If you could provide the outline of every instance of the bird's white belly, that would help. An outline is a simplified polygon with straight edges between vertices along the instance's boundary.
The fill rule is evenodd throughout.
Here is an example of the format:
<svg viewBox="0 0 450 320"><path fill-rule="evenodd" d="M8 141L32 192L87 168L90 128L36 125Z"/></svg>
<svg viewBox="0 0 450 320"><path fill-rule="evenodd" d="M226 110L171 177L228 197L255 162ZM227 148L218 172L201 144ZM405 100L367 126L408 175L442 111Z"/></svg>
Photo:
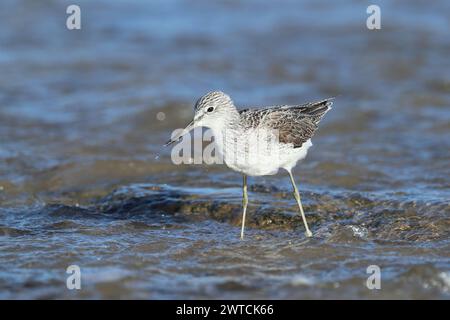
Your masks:
<svg viewBox="0 0 450 320"><path fill-rule="evenodd" d="M291 170L299 160L305 158L308 150L312 145L310 139L299 148L293 148L292 145L280 144L277 139L273 139L262 136L260 131L258 134L247 131L245 135L234 135L228 134L225 137L221 136L223 143L219 143L219 149L223 154L224 160L228 167L234 170L245 174L251 176L274 175L278 172L279 168L283 168L287 170Z"/></svg>
<svg viewBox="0 0 450 320"><path fill-rule="evenodd" d="M243 173L250 176L254 176L273 175L277 173L280 167L276 164L272 163L268 162L264 163L258 163L251 165L250 165L246 163L240 163L226 162L227 166L236 171L239 172ZM270 163L270 165L266 165L269 164Z"/></svg>

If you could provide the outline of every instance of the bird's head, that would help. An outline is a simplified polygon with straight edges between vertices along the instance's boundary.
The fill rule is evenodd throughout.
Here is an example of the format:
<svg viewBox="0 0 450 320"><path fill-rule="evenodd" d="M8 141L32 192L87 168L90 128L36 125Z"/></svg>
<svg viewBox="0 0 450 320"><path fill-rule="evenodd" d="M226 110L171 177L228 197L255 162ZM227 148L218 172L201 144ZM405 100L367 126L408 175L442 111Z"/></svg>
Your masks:
<svg viewBox="0 0 450 320"><path fill-rule="evenodd" d="M220 91L214 91L206 94L199 99L197 101L194 107L194 118L182 131L165 144L169 145L177 141L191 130L197 127L207 127L212 129L221 128L229 121L231 117L234 117L237 112L232 100L228 95Z"/></svg>

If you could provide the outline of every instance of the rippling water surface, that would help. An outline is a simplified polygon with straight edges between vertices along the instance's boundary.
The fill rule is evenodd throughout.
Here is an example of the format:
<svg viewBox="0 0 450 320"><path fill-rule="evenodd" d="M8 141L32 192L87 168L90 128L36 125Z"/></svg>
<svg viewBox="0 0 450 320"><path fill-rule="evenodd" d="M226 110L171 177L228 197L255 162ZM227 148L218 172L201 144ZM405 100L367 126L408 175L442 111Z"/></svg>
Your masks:
<svg viewBox="0 0 450 320"><path fill-rule="evenodd" d="M68 31L65 27L67 1L5 1L0 6L0 298L284 298L450 298L450 109L450 42L448 37L450 4L446 1L381 1L382 30L370 31L365 27L367 3L357 1L287 1L283 2L241 1L78 1L82 11L82 31ZM322 122L306 160L294 171L314 238L306 240L286 174L251 179L247 238L240 242L241 176L220 165L172 165L169 150L161 147L174 129L185 125L192 115L192 104L202 93L217 88L230 94L239 106L299 103L336 95L335 107ZM82 290L69 291L66 287L66 267L76 264L82 269ZM368 265L379 265L382 275L381 290L368 290L366 285ZM164 112L165 120L158 120L157 113Z"/></svg>

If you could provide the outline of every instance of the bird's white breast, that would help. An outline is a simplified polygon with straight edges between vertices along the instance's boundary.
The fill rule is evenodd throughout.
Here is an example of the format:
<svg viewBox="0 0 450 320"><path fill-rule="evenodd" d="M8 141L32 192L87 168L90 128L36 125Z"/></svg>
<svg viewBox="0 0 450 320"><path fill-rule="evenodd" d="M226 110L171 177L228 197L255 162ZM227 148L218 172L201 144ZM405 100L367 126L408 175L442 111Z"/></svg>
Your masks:
<svg viewBox="0 0 450 320"><path fill-rule="evenodd" d="M218 150L222 155L227 166L236 171L252 176L272 175L277 173L280 167L290 171L300 159L305 158L308 150L312 145L310 140L306 141L300 148L293 148L292 144L282 144L278 142L278 137L274 135L272 131L257 129L249 129L244 132L240 130L226 129L227 130L213 131Z"/></svg>

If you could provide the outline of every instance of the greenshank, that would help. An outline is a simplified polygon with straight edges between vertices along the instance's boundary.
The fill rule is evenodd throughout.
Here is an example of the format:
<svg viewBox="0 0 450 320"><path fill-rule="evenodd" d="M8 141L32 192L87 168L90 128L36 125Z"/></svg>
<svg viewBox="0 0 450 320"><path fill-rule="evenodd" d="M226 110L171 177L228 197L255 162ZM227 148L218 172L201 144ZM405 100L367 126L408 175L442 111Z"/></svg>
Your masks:
<svg viewBox="0 0 450 320"><path fill-rule="evenodd" d="M177 133L167 142L166 146L178 141L191 130L197 127L206 127L211 129L219 152L227 166L243 175L243 211L242 216L241 239L243 239L248 201L247 188L247 176L260 176L276 174L281 167L288 172L293 189L293 193L306 230L306 236L311 238L312 234L309 228L302 205L300 195L293 177L292 170L298 162L306 157L308 150L312 145L311 139L324 115L331 109L333 98L297 105L285 105L238 110L229 96L221 91L214 91L202 96L196 103L194 109L194 118L185 128Z"/></svg>

